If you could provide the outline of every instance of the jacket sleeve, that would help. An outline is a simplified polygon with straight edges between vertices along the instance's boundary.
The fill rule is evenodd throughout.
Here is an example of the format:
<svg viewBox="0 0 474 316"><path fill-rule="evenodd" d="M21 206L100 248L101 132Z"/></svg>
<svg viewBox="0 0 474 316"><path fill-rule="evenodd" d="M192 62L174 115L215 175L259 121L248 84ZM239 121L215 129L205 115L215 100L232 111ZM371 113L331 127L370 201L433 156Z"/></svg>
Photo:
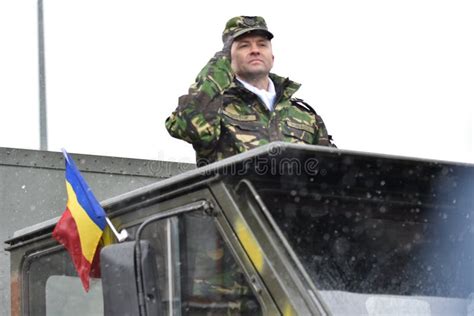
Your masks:
<svg viewBox="0 0 474 316"><path fill-rule="evenodd" d="M337 148L337 146L336 145L332 143L332 137L333 136L329 135L323 120L317 113L316 115L317 135L317 142L314 144L319 145L333 147Z"/></svg>
<svg viewBox="0 0 474 316"><path fill-rule="evenodd" d="M310 105L303 100L299 98L291 98L290 100L291 104L299 107L313 115L315 120L314 125L316 133L316 137L314 138L313 143L315 145L327 146L332 147L336 147L336 145L332 143L332 136L328 134L325 124L321 116L318 115L311 105Z"/></svg>
<svg viewBox="0 0 474 316"><path fill-rule="evenodd" d="M219 114L222 104L222 93L231 83L233 79L229 58L219 53L217 53L206 65L198 75L195 81L189 89L188 94L184 95L179 98L177 109L166 120L165 125L171 136L184 140L192 144L196 150L211 150L216 144L220 136L220 118Z"/></svg>

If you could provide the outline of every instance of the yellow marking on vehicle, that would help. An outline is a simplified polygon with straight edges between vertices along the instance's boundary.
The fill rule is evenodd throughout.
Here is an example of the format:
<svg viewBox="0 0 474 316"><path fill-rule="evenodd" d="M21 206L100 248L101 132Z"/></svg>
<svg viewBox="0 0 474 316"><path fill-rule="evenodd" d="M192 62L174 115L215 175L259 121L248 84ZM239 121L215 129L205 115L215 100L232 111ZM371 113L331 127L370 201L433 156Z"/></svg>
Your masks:
<svg viewBox="0 0 474 316"><path fill-rule="evenodd" d="M291 316L296 315L296 314L292 306L289 302L286 302L284 306L283 313L284 316Z"/></svg>
<svg viewBox="0 0 474 316"><path fill-rule="evenodd" d="M244 248L256 268L259 272L263 270L264 261L263 256L261 250L254 237L242 221L236 221L236 233Z"/></svg>

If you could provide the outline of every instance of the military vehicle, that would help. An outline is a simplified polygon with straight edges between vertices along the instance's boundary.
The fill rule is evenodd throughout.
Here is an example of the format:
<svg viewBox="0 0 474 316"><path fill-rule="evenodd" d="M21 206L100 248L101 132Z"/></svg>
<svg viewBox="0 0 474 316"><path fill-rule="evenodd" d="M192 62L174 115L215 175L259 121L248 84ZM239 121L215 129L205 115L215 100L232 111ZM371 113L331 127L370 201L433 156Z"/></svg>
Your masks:
<svg viewBox="0 0 474 316"><path fill-rule="evenodd" d="M186 172L103 201L102 205L116 227L128 231L130 240L105 246L101 252L101 277L92 280L90 292L84 292L66 250L50 236L57 219L21 230L7 241L11 260L11 310L14 315L394 315L474 315L474 165L470 164L364 153L324 147L281 143L272 143L201 168Z"/></svg>

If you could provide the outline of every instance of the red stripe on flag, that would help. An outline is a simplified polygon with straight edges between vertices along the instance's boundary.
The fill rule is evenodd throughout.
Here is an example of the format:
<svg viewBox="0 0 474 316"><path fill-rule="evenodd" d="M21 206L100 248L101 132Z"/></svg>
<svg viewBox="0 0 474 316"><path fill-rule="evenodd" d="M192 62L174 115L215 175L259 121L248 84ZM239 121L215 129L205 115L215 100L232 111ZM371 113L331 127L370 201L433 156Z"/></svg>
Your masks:
<svg viewBox="0 0 474 316"><path fill-rule="evenodd" d="M78 274L85 289L87 292L89 289L89 276L91 268L91 263L83 256L81 248L80 238L75 221L71 214L70 210L67 207L66 209L58 222L53 232L53 237L67 249L71 257Z"/></svg>
<svg viewBox="0 0 474 316"><path fill-rule="evenodd" d="M102 248L103 247L99 244L96 250L91 267L89 275L93 278L99 278L101 277L100 262L100 253Z"/></svg>

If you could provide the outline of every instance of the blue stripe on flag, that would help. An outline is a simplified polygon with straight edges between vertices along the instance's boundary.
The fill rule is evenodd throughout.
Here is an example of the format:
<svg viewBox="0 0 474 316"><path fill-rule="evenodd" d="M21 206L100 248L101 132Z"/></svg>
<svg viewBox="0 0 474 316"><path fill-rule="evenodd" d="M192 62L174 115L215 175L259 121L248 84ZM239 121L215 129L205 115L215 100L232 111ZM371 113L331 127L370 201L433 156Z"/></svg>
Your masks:
<svg viewBox="0 0 474 316"><path fill-rule="evenodd" d="M80 173L73 160L66 152L64 152L66 160L66 179L70 184L75 192L78 201L82 207L87 213L91 219L101 230L105 229L106 222L105 218L106 216L104 211Z"/></svg>

